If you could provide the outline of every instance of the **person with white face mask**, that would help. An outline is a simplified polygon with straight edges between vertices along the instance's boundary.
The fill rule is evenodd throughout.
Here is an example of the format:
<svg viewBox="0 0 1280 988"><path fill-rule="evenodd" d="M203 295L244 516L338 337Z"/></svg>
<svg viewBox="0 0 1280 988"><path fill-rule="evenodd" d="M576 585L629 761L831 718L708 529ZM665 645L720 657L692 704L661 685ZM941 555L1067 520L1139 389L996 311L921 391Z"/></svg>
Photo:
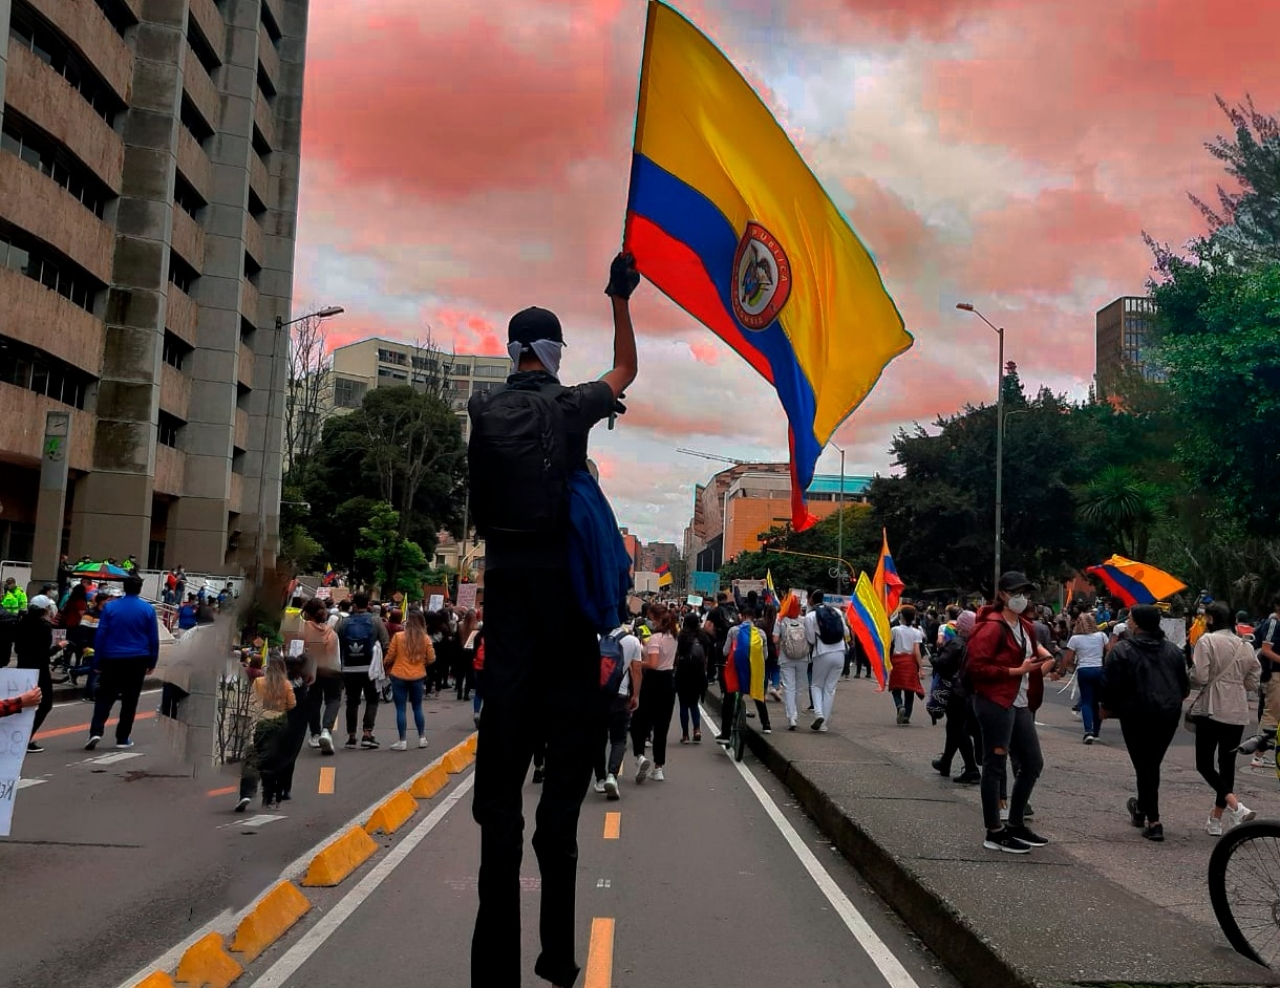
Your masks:
<svg viewBox="0 0 1280 988"><path fill-rule="evenodd" d="M1031 584L1023 573L1007 572L999 578L995 604L982 607L968 645L966 671L972 687L972 706L981 731L983 746L981 793L985 828L984 847L989 850L1021 854L1048 842L1025 826L1024 813L1043 764L1033 713L1043 697L1043 674L1053 668L1054 658L1036 639L1034 627L1027 614ZM1008 757L1016 757L1020 768L1013 785L1006 826L1000 819L1000 795L1006 783Z"/></svg>

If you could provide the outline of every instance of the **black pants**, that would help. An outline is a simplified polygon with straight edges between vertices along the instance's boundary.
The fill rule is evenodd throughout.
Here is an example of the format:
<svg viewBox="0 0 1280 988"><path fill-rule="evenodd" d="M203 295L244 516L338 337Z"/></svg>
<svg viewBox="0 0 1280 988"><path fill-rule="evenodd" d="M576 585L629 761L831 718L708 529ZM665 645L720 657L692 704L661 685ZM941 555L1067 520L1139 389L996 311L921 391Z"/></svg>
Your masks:
<svg viewBox="0 0 1280 988"><path fill-rule="evenodd" d="M574 957L578 820L600 738L600 652L593 626L573 608L548 631L534 632L545 625L545 600L573 600L572 584L567 570L491 569L486 573L484 698L477 751L473 815L481 829L479 903L471 954L472 988L507 988L521 983L520 914L520 868L523 852L523 787L536 741L546 743L545 779L540 796L532 842L541 873L540 950L534 973L555 985L572 985L580 972Z"/></svg>
<svg viewBox="0 0 1280 988"><path fill-rule="evenodd" d="M637 759L643 756L645 742L652 730L652 747L654 764L659 767L665 766L667 737L674 709L675 697L674 670L659 671L650 669L644 672L639 706L630 728L634 754Z"/></svg>
<svg viewBox="0 0 1280 988"><path fill-rule="evenodd" d="M618 775L625 755L628 732L632 716L629 706L629 697L618 696L611 698L604 713L602 733L604 737L604 745L596 745L595 778L603 782L607 774Z"/></svg>
<svg viewBox="0 0 1280 988"><path fill-rule="evenodd" d="M283 797L290 795L295 766L308 732L310 709L309 696L312 688L305 684L294 686L296 704L287 714L286 734L283 740L282 757L279 774L278 796Z"/></svg>
<svg viewBox="0 0 1280 988"><path fill-rule="evenodd" d="M116 730L117 743L127 742L130 738L141 690L151 661L146 657L104 659L100 663L100 677L90 729L90 735L100 737L104 735L106 722L116 701L120 700L120 712Z"/></svg>
<svg viewBox="0 0 1280 988"><path fill-rule="evenodd" d="M912 690L892 689L890 692L896 707L909 719L913 712L916 695Z"/></svg>
<svg viewBox="0 0 1280 988"><path fill-rule="evenodd" d="M317 736L324 730L332 731L335 727L343 692L343 680L339 674L317 675L316 680L309 688L306 706L309 730L312 736Z"/></svg>
<svg viewBox="0 0 1280 988"><path fill-rule="evenodd" d="M162 687L160 715L173 719L178 719L180 714L182 704L190 695L187 691L171 683L165 682Z"/></svg>
<svg viewBox="0 0 1280 988"><path fill-rule="evenodd" d="M33 737L39 730L52 708L54 700L53 682L49 665L47 661L42 665L38 667L38 685L42 693L41 701L36 709L32 732ZM31 667L19 664L19 668L29 668Z"/></svg>
<svg viewBox="0 0 1280 988"><path fill-rule="evenodd" d="M1199 717L1197 721L1195 748L1197 770L1215 792L1215 807L1226 809L1227 805L1226 796L1234 791L1236 760L1235 749L1239 746L1244 730L1243 726L1224 724L1206 717Z"/></svg>
<svg viewBox="0 0 1280 988"><path fill-rule="evenodd" d="M469 653L462 662L457 665L455 672L455 681L457 699L468 699L474 687L474 670Z"/></svg>
<svg viewBox="0 0 1280 988"><path fill-rule="evenodd" d="M954 755L959 754L963 763L963 771L967 773L978 772L978 766L975 754L981 752L981 735L967 698L958 698L954 696L948 701L945 720L945 740L944 749L940 759L949 774Z"/></svg>
<svg viewBox="0 0 1280 988"><path fill-rule="evenodd" d="M1175 712L1164 717L1131 715L1123 717L1120 725L1123 738L1135 771L1139 812L1150 825L1160 821L1159 801L1160 767L1179 725L1181 713ZM1231 754L1232 766L1234 771L1234 754Z"/></svg>
<svg viewBox="0 0 1280 988"><path fill-rule="evenodd" d="M1024 811L1036 782L1043 768L1043 759L1034 722L1034 714L1026 707L1004 707L980 695L975 695L972 699L974 713L981 732L984 751L980 792L985 826L992 833L1002 828L998 806L1005 787L1007 763L1011 757L1017 759L1018 766L1009 807L1009 823L1013 826L1022 826Z"/></svg>
<svg viewBox="0 0 1280 988"><path fill-rule="evenodd" d="M242 766L240 785L240 796L251 798L255 795L261 782L264 803L275 803L281 794L281 769L285 759L285 751L288 728L286 715L262 719L255 725L252 746L246 753Z"/></svg>
<svg viewBox="0 0 1280 988"><path fill-rule="evenodd" d="M349 736L355 736L360 703L362 696L365 703L362 725L364 733L368 734L372 732L376 722L376 717L379 701L379 693L376 683L370 679L367 672L342 673L346 699L346 727Z"/></svg>

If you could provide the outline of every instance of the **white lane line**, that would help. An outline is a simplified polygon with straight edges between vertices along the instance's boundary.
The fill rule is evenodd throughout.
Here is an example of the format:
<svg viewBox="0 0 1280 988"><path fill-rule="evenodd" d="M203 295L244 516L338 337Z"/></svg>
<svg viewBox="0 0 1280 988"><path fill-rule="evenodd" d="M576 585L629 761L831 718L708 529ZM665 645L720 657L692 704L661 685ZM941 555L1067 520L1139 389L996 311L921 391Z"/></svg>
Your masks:
<svg viewBox="0 0 1280 988"><path fill-rule="evenodd" d="M280 988L327 940L354 912L394 871L400 864L470 790L474 783L475 775L472 771L442 803L438 806L382 859L369 872L284 954L253 983L252 988Z"/></svg>
<svg viewBox="0 0 1280 988"><path fill-rule="evenodd" d="M122 751L87 760L81 764L110 765L134 758L143 756L143 752Z"/></svg>
<svg viewBox="0 0 1280 988"><path fill-rule="evenodd" d="M215 829L226 829L240 827L257 828L275 821L286 819L286 815L264 814L258 814L251 817L241 819L220 825Z"/></svg>
<svg viewBox="0 0 1280 988"><path fill-rule="evenodd" d="M17 789L22 789L38 785L43 784L49 781L47 778L20 778L17 783Z"/></svg>
<svg viewBox="0 0 1280 988"><path fill-rule="evenodd" d="M764 788L745 765L734 760L726 746L723 750L820 890L891 988L919 988L918 984L890 949L869 925L864 917L822 865ZM705 708L701 708L703 720L716 729Z"/></svg>

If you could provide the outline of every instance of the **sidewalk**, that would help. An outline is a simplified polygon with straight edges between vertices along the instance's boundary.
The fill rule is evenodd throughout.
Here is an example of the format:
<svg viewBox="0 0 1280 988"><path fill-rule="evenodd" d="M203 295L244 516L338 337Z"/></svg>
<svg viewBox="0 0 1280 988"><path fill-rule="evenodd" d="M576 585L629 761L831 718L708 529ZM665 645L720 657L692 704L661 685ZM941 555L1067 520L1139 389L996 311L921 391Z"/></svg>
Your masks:
<svg viewBox="0 0 1280 988"><path fill-rule="evenodd" d="M1104 726L1102 744L1082 745L1080 725L1062 698L1047 703L1037 716L1046 766L1033 795L1034 828L1052 843L1023 857L985 851L978 789L944 779L929 765L943 747L943 724L933 727L919 703L910 726L896 726L892 699L865 679L840 681L829 733L811 733L804 713L797 733L786 732L781 703L769 703L775 733L765 738L751 720L750 747L788 787L866 879L964 983L985 988L1028 988L1033 985L1280 985L1280 976L1237 955L1220 933L1209 902L1206 867L1214 840L1203 830L1213 797L1194 769L1192 749L1179 738L1164 762L1160 799L1166 842L1152 845L1129 823L1124 802L1134 793L1132 769L1115 723ZM1253 771L1244 757L1239 760L1237 794L1262 817L1280 817L1280 791L1273 770Z"/></svg>

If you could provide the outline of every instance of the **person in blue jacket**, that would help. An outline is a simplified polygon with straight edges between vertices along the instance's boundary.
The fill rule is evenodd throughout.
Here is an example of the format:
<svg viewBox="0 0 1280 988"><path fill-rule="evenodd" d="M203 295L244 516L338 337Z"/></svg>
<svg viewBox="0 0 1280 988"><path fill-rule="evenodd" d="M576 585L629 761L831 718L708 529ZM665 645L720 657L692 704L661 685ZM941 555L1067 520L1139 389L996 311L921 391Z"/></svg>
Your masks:
<svg viewBox="0 0 1280 988"><path fill-rule="evenodd" d="M112 601L105 607L99 620L95 641L95 656L99 665L99 680L89 738L84 750L93 750L102 739L107 720L117 699L120 703L120 713L116 728L116 748L133 747L131 732L143 683L158 663L159 638L156 613L152 605L141 598L142 579L132 576L123 581L124 596Z"/></svg>

